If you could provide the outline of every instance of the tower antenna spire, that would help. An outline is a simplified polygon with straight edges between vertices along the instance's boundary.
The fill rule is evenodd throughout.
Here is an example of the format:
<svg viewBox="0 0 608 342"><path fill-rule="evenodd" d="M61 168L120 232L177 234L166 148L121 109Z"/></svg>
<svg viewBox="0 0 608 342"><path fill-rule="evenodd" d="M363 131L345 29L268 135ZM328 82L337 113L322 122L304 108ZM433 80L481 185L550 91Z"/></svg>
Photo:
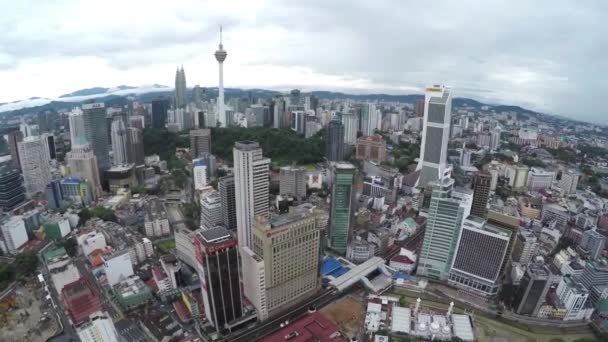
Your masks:
<svg viewBox="0 0 608 342"><path fill-rule="evenodd" d="M220 49L221 49L223 44L222 43L222 25L220 25L220 42L219 46L220 44Z"/></svg>

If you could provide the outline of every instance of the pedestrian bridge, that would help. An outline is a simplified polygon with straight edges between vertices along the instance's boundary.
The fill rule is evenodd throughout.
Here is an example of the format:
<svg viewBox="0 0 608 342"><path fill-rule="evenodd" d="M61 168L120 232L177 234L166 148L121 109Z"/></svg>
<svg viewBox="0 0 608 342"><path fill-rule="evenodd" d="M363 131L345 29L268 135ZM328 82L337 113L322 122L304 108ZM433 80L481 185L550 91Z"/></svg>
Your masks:
<svg viewBox="0 0 608 342"><path fill-rule="evenodd" d="M386 286L390 285L391 276L394 272L394 270L385 264L385 260L379 257L373 257L358 266L346 261L352 267L348 271L330 280L329 285L335 288L339 291L342 291L350 287L361 280L365 286L374 292L381 292ZM372 280L371 280L366 277L378 270L380 274ZM341 259L340 261L345 261Z"/></svg>

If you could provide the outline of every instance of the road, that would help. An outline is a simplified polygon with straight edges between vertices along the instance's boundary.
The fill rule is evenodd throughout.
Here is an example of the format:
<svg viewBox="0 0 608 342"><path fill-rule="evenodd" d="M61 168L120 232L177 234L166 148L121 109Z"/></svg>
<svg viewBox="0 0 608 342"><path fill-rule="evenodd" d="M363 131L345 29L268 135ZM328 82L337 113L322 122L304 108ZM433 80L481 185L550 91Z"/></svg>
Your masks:
<svg viewBox="0 0 608 342"><path fill-rule="evenodd" d="M70 340L79 341L78 335L72 326L69 319L63 309L62 306L59 295L52 282L50 273L48 269L48 265L44 261L44 266L41 270L45 279L47 287L48 287L52 300L55 305L51 309L55 314L60 324L63 328L62 331L64 333L48 340L50 341L61 341Z"/></svg>

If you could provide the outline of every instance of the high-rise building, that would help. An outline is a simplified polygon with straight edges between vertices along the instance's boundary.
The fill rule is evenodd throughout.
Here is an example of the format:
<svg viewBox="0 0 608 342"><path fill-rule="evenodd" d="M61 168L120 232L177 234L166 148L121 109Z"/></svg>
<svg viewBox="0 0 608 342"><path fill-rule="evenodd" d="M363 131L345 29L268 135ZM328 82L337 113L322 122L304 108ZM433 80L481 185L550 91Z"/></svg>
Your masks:
<svg viewBox="0 0 608 342"><path fill-rule="evenodd" d="M602 256L603 250L604 250L607 238L595 230L586 230L583 234L580 242L578 247L579 251L590 258L590 259L595 260Z"/></svg>
<svg viewBox="0 0 608 342"><path fill-rule="evenodd" d="M200 157L204 153L211 153L211 129L196 129L190 131L190 144L191 154L192 158L196 158Z"/></svg>
<svg viewBox="0 0 608 342"><path fill-rule="evenodd" d="M222 227L217 227L212 229L201 231L196 235L194 240L196 249L197 270L200 277L205 316L218 332L222 330L232 322L242 317L243 313L240 281L239 276L239 249L237 240L232 237L228 230Z"/></svg>
<svg viewBox="0 0 608 342"><path fill-rule="evenodd" d="M517 235L516 239L514 243L512 254L512 260L515 262L525 266L531 261L537 251L539 245L538 240L535 234L528 230L521 230Z"/></svg>
<svg viewBox="0 0 608 342"><path fill-rule="evenodd" d="M97 159L89 143L82 137L77 137L73 143L71 151L67 153L66 158L70 171L71 176L75 178L86 179L92 188L90 189L95 199L101 195L101 186L99 173L99 169L97 163Z"/></svg>
<svg viewBox="0 0 608 342"><path fill-rule="evenodd" d="M344 143L350 145L355 145L357 138L357 133L359 124L358 122L358 118L355 114L351 113L341 113L341 121L343 125L344 129Z"/></svg>
<svg viewBox="0 0 608 342"><path fill-rule="evenodd" d="M282 97L277 97L273 99L274 103L273 110L273 127L276 128L286 128L288 127L283 121L284 116L286 107L285 102Z"/></svg>
<svg viewBox="0 0 608 342"><path fill-rule="evenodd" d="M129 150L128 139L128 133L124 121L121 117L117 116L113 120L111 126L111 139L113 155L113 159L114 165L123 165L128 163L130 158L128 154Z"/></svg>
<svg viewBox="0 0 608 342"><path fill-rule="evenodd" d="M145 156L144 152L143 131L141 128L130 127L128 130L128 148L129 152L127 154L129 158L128 163L139 165L143 165Z"/></svg>
<svg viewBox="0 0 608 342"><path fill-rule="evenodd" d="M11 164L5 163L0 165L0 210L5 212L10 211L16 208L24 202L26 198L24 185L23 184L23 178L21 174L17 169L13 168Z"/></svg>
<svg viewBox="0 0 608 342"><path fill-rule="evenodd" d="M214 190L206 193L202 196L200 200L201 212L200 225L203 230L211 229L223 223L221 200L219 192Z"/></svg>
<svg viewBox="0 0 608 342"><path fill-rule="evenodd" d="M451 89L441 86L426 87L424 110L424 118L420 156L417 168L420 173L417 186L424 189L429 183L449 176L451 172L451 168L447 163L447 148L450 135L451 113L451 106L452 102Z"/></svg>
<svg viewBox="0 0 608 342"><path fill-rule="evenodd" d="M605 260L597 261L592 260L585 263L584 269L578 280L581 283L589 290L591 291L593 287L600 286L605 286L608 282L608 265Z"/></svg>
<svg viewBox="0 0 608 342"><path fill-rule="evenodd" d="M193 174L194 190L204 190L209 182L209 166L206 160L202 158L192 159Z"/></svg>
<svg viewBox="0 0 608 342"><path fill-rule="evenodd" d="M4 214L0 219L0 247L4 254L16 254L19 248L23 246L28 240L27 230L22 216L15 216Z"/></svg>
<svg viewBox="0 0 608 342"><path fill-rule="evenodd" d="M546 189L550 188L555 178L555 172L550 171L546 171L542 169L532 167L528 174L527 185L529 190L535 190Z"/></svg>
<svg viewBox="0 0 608 342"><path fill-rule="evenodd" d="M85 137L84 125L83 112L80 107L75 107L70 113L68 117L69 126L70 134L70 140L73 144L76 140L77 137Z"/></svg>
<svg viewBox="0 0 608 342"><path fill-rule="evenodd" d="M517 308L516 313L522 315L536 316L538 313L541 306L544 302L547 293L549 289L559 278L550 271L548 267L541 264L533 264L535 263L529 265L520 283L520 293L515 297L521 298L516 305Z"/></svg>
<svg viewBox="0 0 608 342"><path fill-rule="evenodd" d="M565 194L571 194L576 193L576 189L578 184L578 182L580 175L579 173L573 170L570 170L562 172L560 181L559 182L559 187L563 190Z"/></svg>
<svg viewBox="0 0 608 342"><path fill-rule="evenodd" d="M565 321L570 320L582 320L590 317L585 317L593 312L593 307L586 311L586 303L589 297L589 291L583 286L569 276L564 276L557 287L556 294L566 310L566 314L564 318Z"/></svg>
<svg viewBox="0 0 608 342"><path fill-rule="evenodd" d="M220 41L218 49L215 53L215 57L218 63L219 71L219 76L218 97L217 101L218 105L218 117L217 121L220 127L226 127L227 125L226 111L224 97L223 71L223 64L226 59L227 55L227 51L223 49L222 38L222 28L220 25Z"/></svg>
<svg viewBox="0 0 608 342"><path fill-rule="evenodd" d="M84 126L85 137L88 143L90 143L97 160L98 167L101 173L110 168L111 165L109 156L108 127L106 123L106 109L103 103L88 103L82 105Z"/></svg>
<svg viewBox="0 0 608 342"><path fill-rule="evenodd" d="M175 82L175 98L174 102L175 108L185 108L187 104L187 90L185 72L182 65L181 70L179 67L176 71Z"/></svg>
<svg viewBox="0 0 608 342"><path fill-rule="evenodd" d="M381 128L380 125L380 119L375 104L371 103L364 103L361 108L361 113L359 121L360 126L360 130L363 136L369 136L374 135L376 130Z"/></svg>
<svg viewBox="0 0 608 342"><path fill-rule="evenodd" d="M351 233L350 229L353 213L353 203L354 193L353 189L356 171L356 167L349 163L335 163L331 165L332 178L331 201L329 233L329 246L334 250L342 254L346 253L347 248Z"/></svg>
<svg viewBox="0 0 608 342"><path fill-rule="evenodd" d="M270 159L263 157L263 152L258 143L251 141L236 142L233 150L234 166L235 195L237 219L237 228L239 245L243 247L247 246L251 246L252 229L256 216L268 216L269 210L269 173Z"/></svg>
<svg viewBox="0 0 608 342"><path fill-rule="evenodd" d="M490 174L486 172L479 172L474 176L473 183L473 198L470 215L482 218L485 218L487 214L487 207L490 193L490 189L492 178Z"/></svg>
<svg viewBox="0 0 608 342"><path fill-rule="evenodd" d="M306 189L307 179L306 172L305 168L301 167L292 167L289 166L280 168L280 187L279 194L299 198L306 198Z"/></svg>
<svg viewBox="0 0 608 342"><path fill-rule="evenodd" d="M169 108L169 100L160 98L152 101L152 128L164 128L167 122L167 115Z"/></svg>
<svg viewBox="0 0 608 342"><path fill-rule="evenodd" d="M452 198L452 191L454 184L454 180L449 177L429 183L432 187L432 194L428 214L427 225L425 230L424 239L420 256L417 274L426 277L439 280L443 280L447 279L452 262L466 209L459 199Z"/></svg>
<svg viewBox="0 0 608 342"><path fill-rule="evenodd" d="M76 331L80 340L83 342L114 342L119 340L118 334L110 316L105 313L98 312L91 315L88 321L77 327Z"/></svg>
<svg viewBox="0 0 608 342"><path fill-rule="evenodd" d="M223 226L230 230L234 230L237 226L236 209L236 204L235 185L234 176L224 176L219 179L218 184L218 190L220 193L222 213L223 222Z"/></svg>
<svg viewBox="0 0 608 342"><path fill-rule="evenodd" d="M275 314L301 302L315 293L320 286L319 261L321 229L326 225L319 218L328 218L309 208L293 208L290 213L269 218L261 216L256 217L252 246L243 248L243 274L244 294L256 309L259 320L264 321Z"/></svg>
<svg viewBox="0 0 608 342"><path fill-rule="evenodd" d="M419 117L423 117L424 116L425 108L425 99L420 99L416 101L415 106L415 111L414 109L415 114Z"/></svg>
<svg viewBox="0 0 608 342"><path fill-rule="evenodd" d="M344 157L344 141L345 137L344 126L341 121L335 120L331 120L328 125L327 129L326 142L326 156L327 160L332 162L339 161L343 161Z"/></svg>
<svg viewBox="0 0 608 342"><path fill-rule="evenodd" d="M20 160L26 191L30 197L38 192L44 192L47 184L51 181L50 163L47 143L43 136L31 136L18 143L19 160Z"/></svg>
<svg viewBox="0 0 608 342"><path fill-rule="evenodd" d="M23 133L19 130L14 129L10 131L7 135L8 145L11 157L11 162L16 169L21 169L21 165L18 152L18 143L23 141Z"/></svg>
<svg viewBox="0 0 608 342"><path fill-rule="evenodd" d="M448 284L488 297L497 295L500 287L501 266L506 259L511 235L511 231L488 223L480 217L471 216L463 222L458 245L451 267Z"/></svg>
<svg viewBox="0 0 608 342"><path fill-rule="evenodd" d="M361 160L373 161L379 163L384 162L386 158L386 142L381 135L374 135L372 136L362 136L356 140L356 159Z"/></svg>

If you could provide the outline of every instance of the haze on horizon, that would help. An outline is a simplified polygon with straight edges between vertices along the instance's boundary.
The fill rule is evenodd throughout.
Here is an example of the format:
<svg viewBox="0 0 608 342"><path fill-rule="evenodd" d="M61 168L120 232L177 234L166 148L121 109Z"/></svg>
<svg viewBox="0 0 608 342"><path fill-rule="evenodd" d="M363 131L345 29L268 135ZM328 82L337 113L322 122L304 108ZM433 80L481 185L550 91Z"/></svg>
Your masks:
<svg viewBox="0 0 608 342"><path fill-rule="evenodd" d="M534 110L562 115L585 121L603 122L605 111L602 99L608 88L608 41L605 17L608 13L608 3L603 1L572 2L563 0L541 2L499 0L488 2L475 0L416 2L393 0L366 1L318 0L300 2L269 0L205 1L98 1L59 0L46 2L23 0L0 3L0 78L2 82L1 103L37 96L52 98L79 89L100 86L159 84L172 85L176 66L184 65L188 85L218 86L217 63L213 55L219 41L218 26L224 25L224 47L229 52L224 68L225 87L284 89L296 87L306 90L334 90L355 93L379 93L404 94L417 93L427 84L442 83L454 87L455 96L472 98L489 103L513 104Z"/></svg>

